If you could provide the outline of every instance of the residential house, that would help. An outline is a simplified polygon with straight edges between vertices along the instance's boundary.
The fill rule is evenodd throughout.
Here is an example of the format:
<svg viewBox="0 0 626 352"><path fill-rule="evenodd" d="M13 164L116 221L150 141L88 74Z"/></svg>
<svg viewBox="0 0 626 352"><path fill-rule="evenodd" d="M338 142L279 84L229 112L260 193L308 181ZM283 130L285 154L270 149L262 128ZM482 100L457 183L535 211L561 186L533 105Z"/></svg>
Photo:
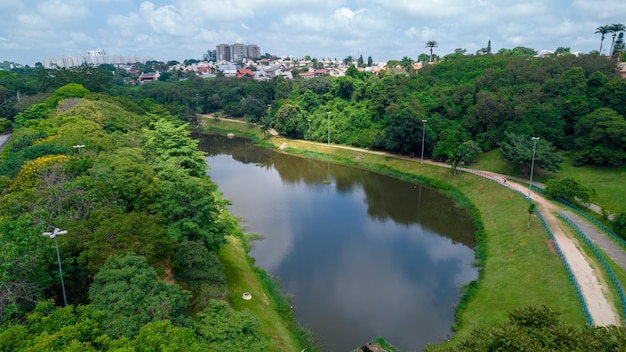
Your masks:
<svg viewBox="0 0 626 352"><path fill-rule="evenodd" d="M144 72L138 77L137 82L140 84L144 84L142 83L149 82L158 81L158 80L160 76L159 72L150 72L146 73Z"/></svg>
<svg viewBox="0 0 626 352"><path fill-rule="evenodd" d="M264 73L263 77L264 76L270 79L274 77L278 77L281 76L285 78L291 79L293 78L291 70L281 63L278 63L271 66L266 67L262 67L261 69Z"/></svg>

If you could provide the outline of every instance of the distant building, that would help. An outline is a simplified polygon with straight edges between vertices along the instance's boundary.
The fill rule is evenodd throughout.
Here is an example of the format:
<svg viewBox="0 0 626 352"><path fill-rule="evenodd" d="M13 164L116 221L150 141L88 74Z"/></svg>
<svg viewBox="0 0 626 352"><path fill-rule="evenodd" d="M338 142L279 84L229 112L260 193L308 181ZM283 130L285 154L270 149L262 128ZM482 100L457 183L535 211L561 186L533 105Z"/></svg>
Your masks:
<svg viewBox="0 0 626 352"><path fill-rule="evenodd" d="M41 61L43 67L48 68L67 68L81 66L97 66L103 64L123 65L137 63L144 63L153 60L151 57L125 56L115 55L108 55L104 49L100 49L96 50L91 50L87 52L87 55L71 56L61 56L53 58L49 58Z"/></svg>
<svg viewBox="0 0 626 352"><path fill-rule="evenodd" d="M223 61L227 61L227 62L231 60L230 49L230 45L228 44L220 44L216 46L216 58L218 62Z"/></svg>
<svg viewBox="0 0 626 352"><path fill-rule="evenodd" d="M247 50L248 48L248 57L253 58L258 58L261 56L260 47L256 45L252 44L249 44Z"/></svg>
<svg viewBox="0 0 626 352"><path fill-rule="evenodd" d="M260 57L260 47L254 44L246 45L242 43L235 43L230 45L228 44L220 44L216 46L216 51L217 61L235 62L242 61L247 58L256 58Z"/></svg>
<svg viewBox="0 0 626 352"><path fill-rule="evenodd" d="M143 72L138 78L138 83L141 84L148 82L153 82L158 80L160 76L159 72L151 72L147 73Z"/></svg>

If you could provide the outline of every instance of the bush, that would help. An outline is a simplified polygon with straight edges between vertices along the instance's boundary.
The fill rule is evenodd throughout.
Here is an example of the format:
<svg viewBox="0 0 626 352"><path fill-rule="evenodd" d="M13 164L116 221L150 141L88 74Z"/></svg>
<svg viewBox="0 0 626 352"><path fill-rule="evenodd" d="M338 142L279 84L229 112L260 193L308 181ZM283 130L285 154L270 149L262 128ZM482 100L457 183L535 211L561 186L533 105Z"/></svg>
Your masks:
<svg viewBox="0 0 626 352"><path fill-rule="evenodd" d="M557 180L551 180L546 183L545 191L547 196L554 199L558 197L571 203L577 205L589 203L591 190L573 178L565 178Z"/></svg>

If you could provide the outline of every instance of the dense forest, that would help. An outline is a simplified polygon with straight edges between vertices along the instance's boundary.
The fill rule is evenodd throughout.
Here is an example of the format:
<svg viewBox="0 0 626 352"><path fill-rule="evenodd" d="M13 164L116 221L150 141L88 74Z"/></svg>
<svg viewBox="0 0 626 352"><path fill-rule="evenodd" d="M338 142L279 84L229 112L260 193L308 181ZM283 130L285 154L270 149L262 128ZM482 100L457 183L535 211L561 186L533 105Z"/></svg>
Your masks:
<svg viewBox="0 0 626 352"><path fill-rule="evenodd" d="M268 124L287 136L326 142L329 134L331 142L405 153L420 152L422 130L425 126L426 152L437 159L470 162L475 158L475 150L488 151L523 135L530 145L530 136L540 137L539 147L554 148L574 152L576 164L621 165L626 161L626 104L626 81L619 76L614 61L598 55L571 55L547 58L528 58L498 55L471 57L459 55L426 67L414 74L390 73L374 75L349 68L343 78L320 77L293 81L276 78L268 82L219 78L212 80L191 79L185 82L168 85L145 85L130 93L135 99L148 98L162 104L174 104L191 112L209 113L220 112L264 125ZM546 167L541 159L537 166Z"/></svg>
<svg viewBox="0 0 626 352"><path fill-rule="evenodd" d="M225 210L226 205L205 173L206 163L194 140L190 138L187 125L157 105L144 109L128 99L90 92L79 84L69 84L58 89L44 101L30 107L16 117L12 139L3 151L0 166L0 307L0 351L34 351L65 350L70 351L119 350L262 351L267 342L259 332L259 322L252 313L233 310L225 304L225 273L217 253L227 234L235 232L236 222ZM60 279L54 241L61 247L64 284ZM54 232L56 227L64 234L62 240L41 236L45 232ZM61 305L67 296L70 306Z"/></svg>
<svg viewBox="0 0 626 352"><path fill-rule="evenodd" d="M289 137L366 147L406 154L421 152L423 140L426 154L444 162L469 164L482 153L500 147L506 159L528 171L533 136L538 137L536 166L554 171L561 160L554 150L570 152L576 165L620 166L626 162L626 81L619 76L614 61L596 54L532 58L503 55L451 55L414 73L397 68L376 75L350 67L345 76L290 80L275 78L265 81L219 77L207 79L192 76L178 82L158 82L128 87L122 73L109 66L51 70L41 68L0 71L0 131L10 128L14 135L0 157L0 351L27 350L153 350L156 345L173 349L247 351L262 350L269 343L259 332L259 322L252 313L235 311L222 302L226 291L224 270L217 254L226 234L236 230L236 223L225 210L227 205L205 173L205 160L187 131L197 122L197 113L235 117L276 130ZM55 241L41 235L57 228L68 232L59 243L67 293L59 281ZM524 316L501 329L523 328L529 318ZM532 319L552 319L552 313L532 312ZM483 334L481 343L490 344L497 331ZM68 307L61 304L64 294L71 298ZM608 344L612 339L596 331Z"/></svg>

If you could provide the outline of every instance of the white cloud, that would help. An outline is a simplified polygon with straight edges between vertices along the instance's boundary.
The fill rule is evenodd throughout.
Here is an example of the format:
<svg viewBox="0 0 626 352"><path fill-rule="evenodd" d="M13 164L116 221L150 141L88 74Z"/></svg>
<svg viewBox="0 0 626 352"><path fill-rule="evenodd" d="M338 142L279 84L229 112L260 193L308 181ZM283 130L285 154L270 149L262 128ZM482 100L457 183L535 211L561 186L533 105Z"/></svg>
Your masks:
<svg viewBox="0 0 626 352"><path fill-rule="evenodd" d="M86 52L99 43L109 52L130 55L150 56L161 60L197 58L217 44L240 42L260 45L262 51L280 55L327 57L343 57L360 53L378 60L397 59L407 56L415 58L426 51L424 41L433 40L438 42L437 54L444 55L458 48L466 48L470 53L484 47L489 39L495 51L503 47L526 46L538 50L569 46L573 50L591 51L599 48L599 36L593 33L599 25L625 22L619 10L624 5L618 0L529 1L507 0L432 0L427 2L411 0L373 0L368 2L353 0L325 0L304 2L295 0L218 0L214 1L196 0L31 0L27 7L22 1L0 0L0 36L5 37L1 48L6 59L31 64L47 57ZM75 38L71 33L84 33L85 37Z"/></svg>

